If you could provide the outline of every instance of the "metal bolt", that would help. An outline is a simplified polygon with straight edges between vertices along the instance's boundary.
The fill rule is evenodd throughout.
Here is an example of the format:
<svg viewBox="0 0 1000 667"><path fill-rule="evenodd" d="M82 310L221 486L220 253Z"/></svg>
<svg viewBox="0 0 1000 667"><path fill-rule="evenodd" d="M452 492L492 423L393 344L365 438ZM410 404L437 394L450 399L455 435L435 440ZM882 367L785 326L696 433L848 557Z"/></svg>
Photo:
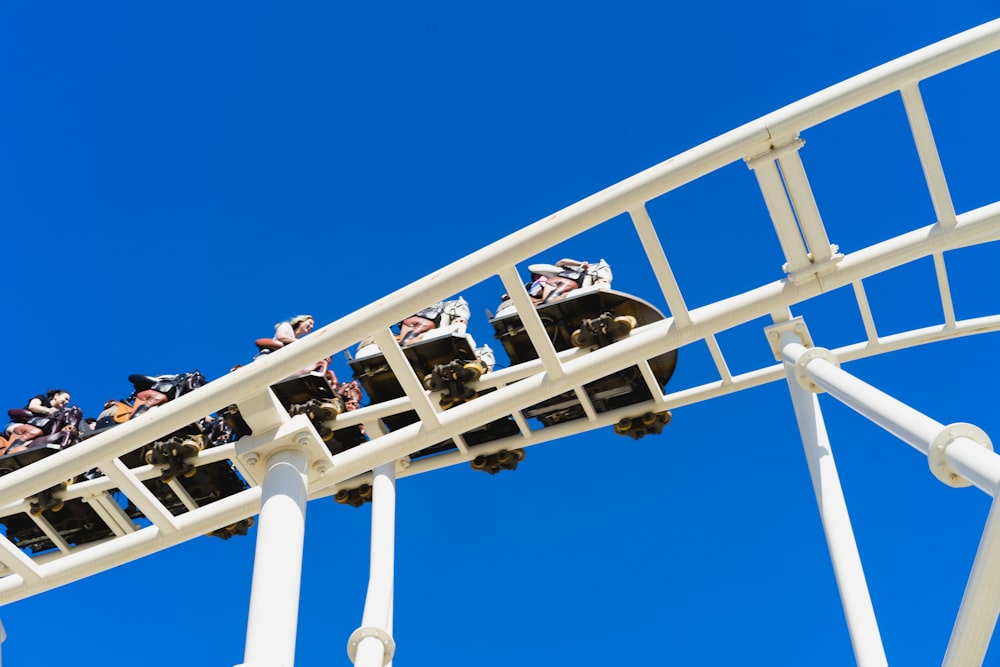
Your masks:
<svg viewBox="0 0 1000 667"><path fill-rule="evenodd" d="M329 471L329 467L327 463L322 461L317 461L313 463L312 468L318 475L323 476Z"/></svg>
<svg viewBox="0 0 1000 667"><path fill-rule="evenodd" d="M259 461L259 456L255 453L251 453L247 455L246 454L245 459L246 465L251 468L256 466Z"/></svg>
<svg viewBox="0 0 1000 667"><path fill-rule="evenodd" d="M295 444L301 447L308 447L310 443L311 439L307 433L298 433L295 438Z"/></svg>

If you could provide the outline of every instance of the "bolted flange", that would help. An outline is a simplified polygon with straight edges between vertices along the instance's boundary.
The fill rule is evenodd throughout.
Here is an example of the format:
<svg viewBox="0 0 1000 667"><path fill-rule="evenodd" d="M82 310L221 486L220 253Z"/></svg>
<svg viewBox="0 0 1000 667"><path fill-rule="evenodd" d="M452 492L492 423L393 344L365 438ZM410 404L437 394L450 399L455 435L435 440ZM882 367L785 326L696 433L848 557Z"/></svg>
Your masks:
<svg viewBox="0 0 1000 667"><path fill-rule="evenodd" d="M971 486L971 482L967 480L957 473L948 465L945 454L947 448L951 443L960 438L968 439L990 451L994 450L991 440L984 430L974 425L962 422L947 425L934 439L931 443L928 452L928 463L932 474L945 484L954 488L962 488Z"/></svg>
<svg viewBox="0 0 1000 667"><path fill-rule="evenodd" d="M384 647L383 665L387 665L391 662L395 648L395 643L391 635L383 629L375 627L361 627L354 631L349 638L347 646L348 656L353 664L355 661L358 647L362 640L370 637L374 637L382 642Z"/></svg>
<svg viewBox="0 0 1000 667"><path fill-rule="evenodd" d="M814 383L810 378L806 370L807 364L816 359L822 359L839 368L840 364L838 358L831 352L824 348L813 347L806 350L799 358L796 362L794 372L796 380L800 386L809 391L815 393L822 393L825 391Z"/></svg>
<svg viewBox="0 0 1000 667"><path fill-rule="evenodd" d="M777 322L764 328L769 344L776 360L781 361L782 357L781 352L782 345L781 340L785 334L793 334L803 346L811 349L814 345L808 329L802 316Z"/></svg>

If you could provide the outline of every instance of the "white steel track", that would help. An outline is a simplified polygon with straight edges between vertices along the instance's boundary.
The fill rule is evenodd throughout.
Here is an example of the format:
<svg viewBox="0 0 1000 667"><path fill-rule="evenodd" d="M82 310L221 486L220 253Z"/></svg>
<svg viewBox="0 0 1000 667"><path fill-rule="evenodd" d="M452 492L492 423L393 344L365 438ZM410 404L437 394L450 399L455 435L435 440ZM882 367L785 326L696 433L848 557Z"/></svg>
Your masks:
<svg viewBox="0 0 1000 667"><path fill-rule="evenodd" d="M787 378L815 480L831 551L859 665L886 663L832 461L819 454L827 437L811 391L827 391L894 432L921 434L922 451L953 474L995 496L1000 464L982 441L970 443L966 436L936 441L939 424L907 408L888 416L876 412L886 399L866 392L838 367L858 359L1000 329L1000 313L973 319L956 319L945 252L1000 240L1000 201L956 212L919 88L921 81L1000 49L1000 21L993 21L854 77L704 143L572 205L320 329L299 341L90 440L0 479L0 517L26 512L28 496L99 466L107 476L71 485L62 496L89 502L114 533L103 541L75 548L60 538L42 516L35 520L57 548L32 559L5 538L0 538L0 603L10 603L98 573L260 513L261 524L252 606L246 665L283 660L294 654L294 622L276 629L265 614L268 605L284 619L293 616L298 594L286 563L297 579L304 502L366 483L375 483L374 564L364 624L350 641L359 664L380 664L392 654L391 567L383 562L394 546L384 526L394 522L395 479L469 461L477 455L536 445L615 423L620 417L681 407ZM842 252L829 235L799 155L806 130L883 97L900 95L937 220L911 220L911 231L850 252ZM630 217L655 280L670 317L637 329L626 339L595 351L556 351L545 337L543 325L530 307L516 266L624 213ZM647 203L704 176L740 161L751 169L772 220L785 262L774 268L773 281L710 303L692 306L677 281ZM391 326L419 309L499 276L524 318L539 359L484 375L478 387L496 390L444 412L425 390L388 334ZM335 455L327 453L314 427L302 417L290 418L268 388L321 357L340 354L370 334L379 342L408 396L339 416L336 427L364 424L371 442ZM151 465L128 469L118 457L233 403L239 407L254 433L236 443L202 452L197 465L230 460L251 485L249 489L199 509L188 498L187 511L175 516L141 483L159 474ZM655 386L648 359L695 344L707 345L717 379L700 385L655 391L650 402L545 428L531 428L520 410L635 364ZM879 335L865 289L865 280L925 257L934 262L941 322L891 335ZM980 665L996 622L999 561L996 511L992 511L945 661L949 665ZM792 319L797 305L841 288L850 289L866 336L827 351ZM776 362L733 375L718 335L759 318L770 318L776 326L759 344L773 346ZM460 434L509 414L521 432L483 445L466 446ZM414 409L422 420L398 431L382 433L379 418ZM149 519L149 525L135 526L109 494L117 488ZM410 461L408 455L450 438L458 441L458 450ZM295 535L270 539L279 526Z"/></svg>

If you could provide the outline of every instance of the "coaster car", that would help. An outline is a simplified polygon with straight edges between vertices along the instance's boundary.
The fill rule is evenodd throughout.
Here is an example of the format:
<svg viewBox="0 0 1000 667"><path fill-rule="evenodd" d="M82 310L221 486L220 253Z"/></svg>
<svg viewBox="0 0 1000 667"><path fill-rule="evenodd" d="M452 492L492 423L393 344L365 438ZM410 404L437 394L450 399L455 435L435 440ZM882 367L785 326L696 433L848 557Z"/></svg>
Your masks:
<svg viewBox="0 0 1000 667"><path fill-rule="evenodd" d="M634 328L664 319L664 315L643 299L611 289L611 270L603 260L594 264L562 260L556 265L531 265L532 279L526 287L544 327L557 352L574 348L591 350L606 346L629 336ZM600 413L651 400L653 395L638 367L634 366L600 378L584 386L586 393L596 412ZM490 320L495 335L514 365L537 359L538 355L513 304L506 297ZM571 391L529 407L524 412L525 417L537 419L544 427L584 417L586 413L576 393ZM659 431L670 421L669 411L658 413L646 413L621 420L615 426L615 433L636 438ZM676 366L678 352L674 350L650 359L650 366L661 390L670 379Z"/></svg>
<svg viewBox="0 0 1000 667"><path fill-rule="evenodd" d="M475 398L480 394L471 384L494 368L495 358L489 346L478 346L466 329L470 311L466 300L459 298L437 303L400 322L395 337L405 357L426 389L436 394L439 405L445 410ZM372 339L365 339L348 361L354 376L364 389L373 405L404 396L405 392L393 373L382 352ZM509 436L519 432L511 417L504 417L461 435L468 445L475 445ZM414 410L382 418L388 430L397 430L417 421L418 417ZM452 439L431 446L413 454L413 459L458 448ZM356 498L345 491L337 501L358 506L370 498L370 494L355 494Z"/></svg>
<svg viewBox="0 0 1000 667"><path fill-rule="evenodd" d="M341 428L331 428L327 425L343 412L356 409L360 406L361 394L361 387L356 381L344 382L331 381L331 373L321 368L283 380L271 386L272 391L291 416L304 414L308 416L332 454L336 454L368 441L364 429L358 425Z"/></svg>
<svg viewBox="0 0 1000 667"><path fill-rule="evenodd" d="M83 419L82 410L76 406L66 406L50 416L39 416L25 409L10 409L8 414L14 424L7 438L0 437L0 476L29 465L77 443L80 439L80 426ZM63 502L56 494L66 488L70 480L43 491L29 499L31 511L36 516L48 509L56 511L62 508Z"/></svg>
<svg viewBox="0 0 1000 667"><path fill-rule="evenodd" d="M197 422L122 456L121 461L131 468L151 464L160 467L160 477L142 481L158 500L175 516L246 489L246 484L227 460L196 466L192 459L204 448L219 445L233 440L233 432L224 418L208 416ZM94 469L79 477L46 490L30 500L30 516L25 513L8 516L0 520L6 527L6 535L14 544L33 553L48 551L57 547L41 527L47 523L68 545L81 545L113 536L114 532L90 503L80 499L63 501L60 493L73 483L102 476L100 469ZM75 430L85 440L136 417L146 411L203 385L206 381L200 372L158 376L136 375L128 376L135 390L127 399L108 401L93 430ZM30 447L23 453L0 457L0 474L33 462L64 447ZM223 538L245 533L253 523L252 518L211 533ZM134 522L144 517L133 503L123 499L122 512ZM118 504L119 491L108 494Z"/></svg>

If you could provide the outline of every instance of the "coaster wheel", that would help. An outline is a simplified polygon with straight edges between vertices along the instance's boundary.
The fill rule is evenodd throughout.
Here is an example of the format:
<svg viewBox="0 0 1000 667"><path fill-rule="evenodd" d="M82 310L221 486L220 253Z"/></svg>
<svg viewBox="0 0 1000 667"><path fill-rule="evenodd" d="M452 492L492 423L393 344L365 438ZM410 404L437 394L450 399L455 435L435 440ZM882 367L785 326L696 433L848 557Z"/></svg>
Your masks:
<svg viewBox="0 0 1000 667"><path fill-rule="evenodd" d="M572 345L578 348L584 348L592 346L596 339L593 333L588 330L578 329L571 334L571 341Z"/></svg>
<svg viewBox="0 0 1000 667"><path fill-rule="evenodd" d="M463 370L466 371L464 381L469 382L478 380L486 371L484 365L478 361L468 362L463 365Z"/></svg>
<svg viewBox="0 0 1000 667"><path fill-rule="evenodd" d="M624 418L615 423L614 428L615 433L619 435L626 435L632 430L633 426L633 420L630 418Z"/></svg>

